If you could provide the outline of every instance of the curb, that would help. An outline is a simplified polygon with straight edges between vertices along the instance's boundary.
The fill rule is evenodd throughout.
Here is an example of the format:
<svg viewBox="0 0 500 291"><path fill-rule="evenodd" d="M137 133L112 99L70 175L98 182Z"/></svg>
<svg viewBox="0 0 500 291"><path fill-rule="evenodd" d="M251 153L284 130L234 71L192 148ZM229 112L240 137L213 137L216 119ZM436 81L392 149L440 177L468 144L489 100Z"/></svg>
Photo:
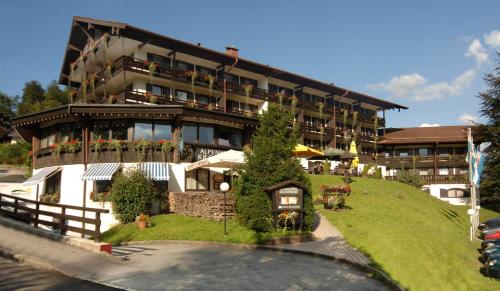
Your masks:
<svg viewBox="0 0 500 291"><path fill-rule="evenodd" d="M53 266L47 262L42 260L36 259L31 256L27 255L17 255L7 250L0 248L0 256L22 264L26 264L38 269L42 269L47 271L56 272L65 276L68 277L97 284L113 288L120 290L125 290L136 291L132 289L112 284L90 279L84 278L77 275L71 274Z"/></svg>
<svg viewBox="0 0 500 291"><path fill-rule="evenodd" d="M269 245L247 244L240 244L224 242L191 241L189 240L151 240L147 241L135 241L123 242L115 246L151 245L180 244L184 244L202 246L208 246L229 247L237 249L250 249L263 250L287 253L291 253L322 258L350 265L354 267L358 270L368 274L372 278L377 280L393 290L404 291L405 289L400 286L386 274L380 270L371 266L358 263L342 258L308 251L299 250L282 248L278 246Z"/></svg>

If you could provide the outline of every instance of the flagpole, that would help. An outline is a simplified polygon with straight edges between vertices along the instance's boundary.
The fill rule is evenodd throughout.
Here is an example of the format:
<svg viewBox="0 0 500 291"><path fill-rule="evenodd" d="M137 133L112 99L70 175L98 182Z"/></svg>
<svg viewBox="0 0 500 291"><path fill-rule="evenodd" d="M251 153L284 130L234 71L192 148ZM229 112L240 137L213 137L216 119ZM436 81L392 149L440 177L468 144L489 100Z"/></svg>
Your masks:
<svg viewBox="0 0 500 291"><path fill-rule="evenodd" d="M468 152L469 174L469 182L471 186L471 201L470 206L472 211L468 212L468 214L472 216L470 216L470 239L472 242L473 238L476 212L475 202L476 204L475 191L474 180L472 163L475 156L474 151L473 140L472 142L471 128L467 128L468 144Z"/></svg>

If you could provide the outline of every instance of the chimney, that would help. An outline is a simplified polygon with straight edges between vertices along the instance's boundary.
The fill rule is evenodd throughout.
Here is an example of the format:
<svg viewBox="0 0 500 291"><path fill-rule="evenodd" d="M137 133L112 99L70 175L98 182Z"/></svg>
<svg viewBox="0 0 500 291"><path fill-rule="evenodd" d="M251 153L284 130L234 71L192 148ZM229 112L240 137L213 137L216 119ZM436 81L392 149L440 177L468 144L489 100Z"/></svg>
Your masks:
<svg viewBox="0 0 500 291"><path fill-rule="evenodd" d="M236 59L238 58L238 49L233 45L229 45L231 46L226 46L226 53L227 55L232 57Z"/></svg>

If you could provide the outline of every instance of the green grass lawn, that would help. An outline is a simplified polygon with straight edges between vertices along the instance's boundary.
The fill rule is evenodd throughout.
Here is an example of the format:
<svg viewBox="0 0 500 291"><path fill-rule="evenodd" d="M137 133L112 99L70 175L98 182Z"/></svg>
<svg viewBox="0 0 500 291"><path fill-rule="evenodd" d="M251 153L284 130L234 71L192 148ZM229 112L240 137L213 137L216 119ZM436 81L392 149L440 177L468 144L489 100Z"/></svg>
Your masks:
<svg viewBox="0 0 500 291"><path fill-rule="evenodd" d="M480 255L478 251L479 241L469 242L469 218L466 212L468 206L453 206L413 187L397 182L355 177L352 186L353 192L347 199L348 210L337 211L323 210L321 205L317 207L343 234L348 242L365 253L372 259L374 266L383 270L402 286L411 290L500 290L500 281L485 277L479 272L482 265L478 259ZM314 196L319 195L319 184L341 184L341 178L333 176L318 176L311 176ZM481 221L500 215L492 211L481 210Z"/></svg>
<svg viewBox="0 0 500 291"><path fill-rule="evenodd" d="M208 241L238 243L259 244L270 238L294 235L298 232L282 231L261 234L243 227L233 220L229 220L227 226L228 235L224 236L223 222L212 221L199 218L189 217L173 214L151 216L152 227L147 229L141 230L133 223L116 226L104 233L101 237L102 241L117 244L128 241L161 240L185 240Z"/></svg>

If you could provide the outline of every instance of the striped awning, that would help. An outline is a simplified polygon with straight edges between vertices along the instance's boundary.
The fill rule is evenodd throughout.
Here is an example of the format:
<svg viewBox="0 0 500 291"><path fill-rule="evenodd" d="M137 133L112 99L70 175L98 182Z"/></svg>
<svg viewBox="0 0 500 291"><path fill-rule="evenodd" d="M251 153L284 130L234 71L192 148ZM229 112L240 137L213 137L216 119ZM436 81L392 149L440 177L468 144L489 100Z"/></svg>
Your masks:
<svg viewBox="0 0 500 291"><path fill-rule="evenodd" d="M24 186L32 186L37 184L43 181L46 177L50 176L55 173L62 170L60 167L54 166L56 167L50 167L44 168L39 171L31 177L21 184Z"/></svg>
<svg viewBox="0 0 500 291"><path fill-rule="evenodd" d="M138 168L142 171L143 171L147 178L152 180L159 181L168 181L169 179L168 163L162 162L148 162L144 163L139 163Z"/></svg>
<svg viewBox="0 0 500 291"><path fill-rule="evenodd" d="M121 167L121 163L100 163L98 164L90 164L85 172L81 175L81 180L88 181L94 181L111 180L114 173Z"/></svg>

